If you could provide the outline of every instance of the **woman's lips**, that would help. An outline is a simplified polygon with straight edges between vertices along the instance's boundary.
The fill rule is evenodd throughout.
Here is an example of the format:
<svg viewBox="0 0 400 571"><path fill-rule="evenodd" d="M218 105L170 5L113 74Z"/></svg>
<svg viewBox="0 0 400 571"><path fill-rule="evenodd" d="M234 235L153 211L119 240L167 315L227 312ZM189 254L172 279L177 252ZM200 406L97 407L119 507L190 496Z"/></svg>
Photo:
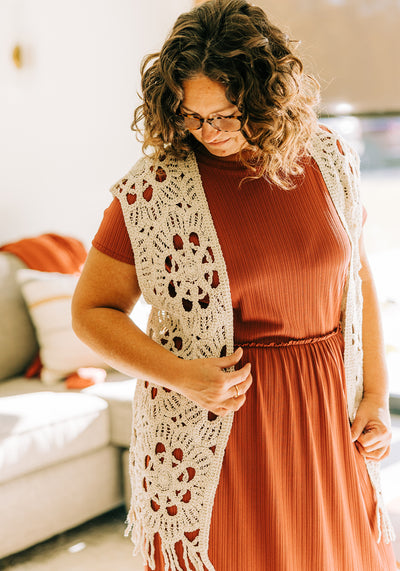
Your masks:
<svg viewBox="0 0 400 571"><path fill-rule="evenodd" d="M227 142L228 142L229 139L227 139L222 141L212 142L206 143L206 144L215 146L216 145L221 145Z"/></svg>

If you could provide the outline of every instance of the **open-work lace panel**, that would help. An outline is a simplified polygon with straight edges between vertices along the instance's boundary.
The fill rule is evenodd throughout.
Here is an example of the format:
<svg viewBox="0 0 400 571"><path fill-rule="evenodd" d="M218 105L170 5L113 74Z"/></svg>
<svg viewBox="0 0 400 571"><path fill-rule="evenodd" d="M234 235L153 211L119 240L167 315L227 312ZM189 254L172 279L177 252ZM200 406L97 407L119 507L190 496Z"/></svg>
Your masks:
<svg viewBox="0 0 400 571"><path fill-rule="evenodd" d="M113 187L112 191L120 200L127 228L134 248L136 269L141 290L147 302L152 305L147 331L151 338L179 357L186 359L223 356L233 351L233 313L227 271L193 154L185 162L168 158L154 163L145 158L124 178ZM159 534L166 567L174 571L181 569L174 546L180 541L187 570L189 560L195 569L214 569L207 555L212 507L233 415L222 418L212 414L177 393L144 381L138 381L134 402L133 435L131 450L132 506L128 517L134 542L150 565L154 568L154 534Z"/></svg>
<svg viewBox="0 0 400 571"><path fill-rule="evenodd" d="M362 339L362 285L359 273L361 266L358 242L360 237L362 225L362 207L360 193L359 157L346 142L326 127L322 126L314 138L312 154L317 163L322 174L331 197L352 245L352 254L341 309L341 323L345 342L344 359L349 419L353 421L363 394L363 362ZM383 498L380 476L380 463L366 459L367 469L376 495L377 505L376 510L379 532L378 543L382 538L387 543L395 539L393 527L390 522Z"/></svg>

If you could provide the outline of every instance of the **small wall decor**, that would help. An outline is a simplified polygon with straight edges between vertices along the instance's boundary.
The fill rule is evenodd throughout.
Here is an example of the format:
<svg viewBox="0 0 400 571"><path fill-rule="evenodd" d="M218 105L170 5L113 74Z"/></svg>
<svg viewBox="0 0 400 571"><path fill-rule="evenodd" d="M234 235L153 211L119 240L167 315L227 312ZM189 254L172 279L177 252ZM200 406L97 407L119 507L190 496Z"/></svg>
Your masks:
<svg viewBox="0 0 400 571"><path fill-rule="evenodd" d="M14 64L17 68L22 68L22 50L21 46L17 44L14 48L12 53L12 57Z"/></svg>

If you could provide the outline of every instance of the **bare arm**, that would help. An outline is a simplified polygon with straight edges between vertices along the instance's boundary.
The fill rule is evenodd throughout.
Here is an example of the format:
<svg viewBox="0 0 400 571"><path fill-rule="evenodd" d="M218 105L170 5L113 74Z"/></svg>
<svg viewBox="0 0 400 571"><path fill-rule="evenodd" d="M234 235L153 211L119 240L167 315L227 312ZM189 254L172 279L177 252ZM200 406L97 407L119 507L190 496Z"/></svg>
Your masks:
<svg viewBox="0 0 400 571"><path fill-rule="evenodd" d="M89 253L85 266L75 292L72 305L73 328L78 337L99 354L113 367L131 376L142 378L180 393L209 410L222 416L231 410L237 410L245 403L245 395L252 382L249 363L234 372L226 373L223 369L235 366L241 358L242 350L238 349L232 355L221 358L182 360L152 340L135 325L129 316L141 294L134 266L116 260L92 248ZM234 385L238 385L240 396L236 398L236 390Z"/></svg>
<svg viewBox="0 0 400 571"><path fill-rule="evenodd" d="M362 280L363 306L363 341L364 363L363 367L364 381L364 389L363 398L352 426L352 435L361 453L368 458L378 460L384 458L389 453L391 436L389 407L388 403L389 399L388 378L385 357L385 352L378 300L371 271L366 254L362 237L360 243L360 252L362 267L360 271L360 276Z"/></svg>

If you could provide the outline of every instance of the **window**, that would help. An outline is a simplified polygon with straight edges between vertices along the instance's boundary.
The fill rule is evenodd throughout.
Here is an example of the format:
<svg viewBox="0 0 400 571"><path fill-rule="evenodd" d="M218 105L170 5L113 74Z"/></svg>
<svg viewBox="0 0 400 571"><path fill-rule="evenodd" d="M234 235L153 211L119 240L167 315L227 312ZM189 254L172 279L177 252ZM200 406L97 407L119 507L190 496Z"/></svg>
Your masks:
<svg viewBox="0 0 400 571"><path fill-rule="evenodd" d="M384 332L386 355L389 374L391 411L400 413L400 115L377 115L375 116L345 116L321 118L321 122L343 135L359 152L361 159L361 190L363 202L368 214L364 232L367 250L377 289L380 305Z"/></svg>

